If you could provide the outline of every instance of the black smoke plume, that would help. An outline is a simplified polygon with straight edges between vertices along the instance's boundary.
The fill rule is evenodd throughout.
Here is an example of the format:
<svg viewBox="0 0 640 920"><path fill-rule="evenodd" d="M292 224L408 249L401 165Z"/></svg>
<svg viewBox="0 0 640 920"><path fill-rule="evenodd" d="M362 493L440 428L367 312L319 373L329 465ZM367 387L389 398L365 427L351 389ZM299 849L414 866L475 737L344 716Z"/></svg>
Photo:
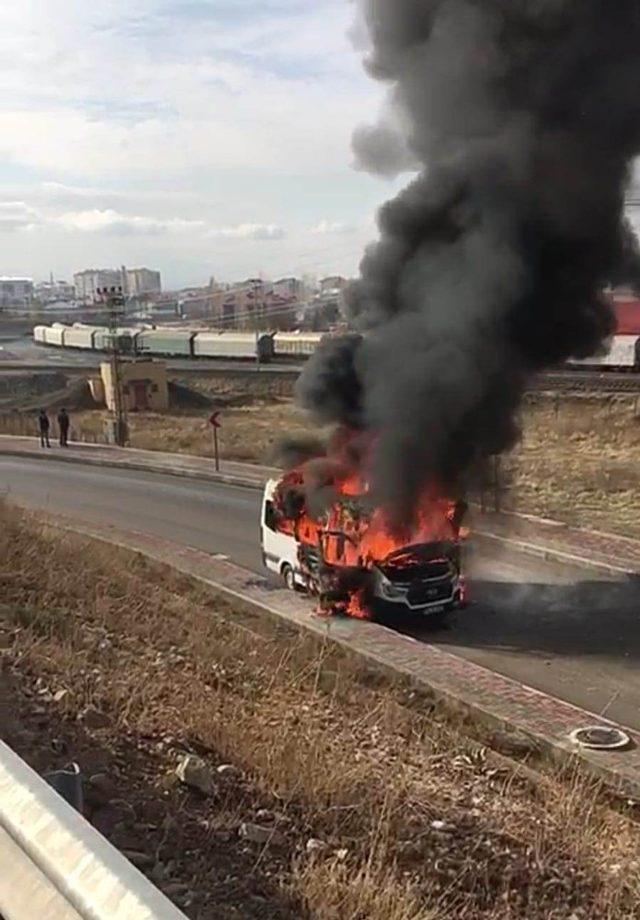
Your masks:
<svg viewBox="0 0 640 920"><path fill-rule="evenodd" d="M356 161L355 165L357 169L390 178L394 178L403 172L410 171L417 167L416 161L408 149L405 138L399 130L383 122L376 125L359 127L353 135L353 148Z"/></svg>
<svg viewBox="0 0 640 920"><path fill-rule="evenodd" d="M637 0L360 0L371 42L365 65L371 76L386 82L406 130L405 146L422 171L379 215L380 240L367 251L350 297L351 317L364 336L327 344L310 363L300 383L300 400L324 421L342 422L377 433L370 477L375 496L402 520L408 520L422 489L433 478L456 487L473 464L510 448L518 437L516 413L531 375L572 356L583 357L595 352L615 326L601 291L623 260L628 237L623 226L623 205L631 161L640 149L640 4ZM358 132L358 146L366 145L366 132ZM368 157L375 163L381 151L373 150Z"/></svg>

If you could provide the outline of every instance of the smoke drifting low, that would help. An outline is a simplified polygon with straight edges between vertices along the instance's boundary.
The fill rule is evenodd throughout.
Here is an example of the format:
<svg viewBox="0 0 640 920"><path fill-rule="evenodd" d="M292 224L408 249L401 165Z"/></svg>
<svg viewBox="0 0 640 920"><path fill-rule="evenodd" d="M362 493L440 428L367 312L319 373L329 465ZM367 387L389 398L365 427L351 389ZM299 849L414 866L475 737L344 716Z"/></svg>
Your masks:
<svg viewBox="0 0 640 920"><path fill-rule="evenodd" d="M408 0L360 0L372 45L364 64L373 77L387 82L407 135L392 149L380 144L380 132L358 132L357 144L361 162L393 163L398 152L421 165L417 178L379 213L380 239L366 253L350 297L351 318L365 336L330 342L311 361L300 382L299 397L323 421L341 422L377 433L370 477L376 498L402 520L409 520L423 487L434 479L454 487L475 462L509 449L518 437L516 414L531 374L570 357L593 354L613 329L613 317L600 292L628 257L629 237L623 223L623 201L631 161L640 150L640 2L634 0Z"/></svg>

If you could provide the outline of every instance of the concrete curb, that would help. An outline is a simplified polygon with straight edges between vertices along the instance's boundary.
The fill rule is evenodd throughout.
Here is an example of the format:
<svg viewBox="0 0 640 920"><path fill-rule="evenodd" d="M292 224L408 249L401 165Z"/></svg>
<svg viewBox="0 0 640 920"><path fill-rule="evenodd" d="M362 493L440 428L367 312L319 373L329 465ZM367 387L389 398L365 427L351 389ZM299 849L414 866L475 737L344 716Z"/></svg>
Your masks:
<svg viewBox="0 0 640 920"><path fill-rule="evenodd" d="M626 728L633 745L625 751L596 752L578 748L570 739L571 730L596 724L619 728L617 724L480 666L449 652L400 634L379 625L353 620L322 620L311 616L312 604L305 598L272 586L268 580L227 561L144 534L121 531L116 528L87 525L56 517L53 526L138 553L153 561L174 569L204 584L222 599L240 605L249 616L269 617L280 625L284 623L299 633L315 636L320 643L334 642L346 652L365 662L368 668L395 681L400 679L450 714L469 719L485 729L516 732L516 737L529 739L530 750L561 766L578 764L589 774L604 782L617 795L640 800L640 735Z"/></svg>
<svg viewBox="0 0 640 920"><path fill-rule="evenodd" d="M0 456L9 456L46 461L57 461L97 467L115 468L140 472L154 473L205 482L212 482L262 491L266 479L258 476L253 480L239 475L184 469L159 463L125 459L84 456L80 457L59 452L42 454L34 450L19 448L14 449L3 443L0 435ZM614 576L632 577L638 573L627 568L555 548L535 544L516 538L495 534L479 527L474 529L474 534L482 539L500 543L522 553L553 562L566 563L589 570L598 570Z"/></svg>
<svg viewBox="0 0 640 920"><path fill-rule="evenodd" d="M500 543L528 555L548 561L566 563L581 568L602 571L609 575L630 577L634 577L637 573L622 566L618 566L588 557L583 557L558 549L545 547L517 539L496 534L477 528L473 532L475 536L488 541Z"/></svg>
<svg viewBox="0 0 640 920"><path fill-rule="evenodd" d="M0 442L0 456L16 457L25 459L40 460L44 462L53 461L79 465L126 470L159 474L205 482L214 482L246 488L251 488L262 491L264 484L264 480L251 480L238 476L222 473L207 473L196 470L190 470L145 463L144 461L109 459L87 456L80 457L58 452L41 454L28 450L6 448Z"/></svg>

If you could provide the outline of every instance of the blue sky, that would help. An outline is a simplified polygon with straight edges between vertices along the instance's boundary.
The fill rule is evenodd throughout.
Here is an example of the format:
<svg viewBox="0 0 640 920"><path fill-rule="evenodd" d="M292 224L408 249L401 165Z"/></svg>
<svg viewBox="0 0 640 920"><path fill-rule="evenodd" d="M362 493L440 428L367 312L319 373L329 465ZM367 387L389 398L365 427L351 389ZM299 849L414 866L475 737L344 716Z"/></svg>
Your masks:
<svg viewBox="0 0 640 920"><path fill-rule="evenodd" d="M355 5L346 0L66 0L26 0L0 7L0 273L69 277L74 270L92 265L144 264L162 269L167 285L204 282L211 275L227 280L257 274L355 272L363 246L376 235L373 220L376 207L395 190L393 185L351 169L350 135L358 123L375 120L385 90L366 77L348 36Z"/></svg>

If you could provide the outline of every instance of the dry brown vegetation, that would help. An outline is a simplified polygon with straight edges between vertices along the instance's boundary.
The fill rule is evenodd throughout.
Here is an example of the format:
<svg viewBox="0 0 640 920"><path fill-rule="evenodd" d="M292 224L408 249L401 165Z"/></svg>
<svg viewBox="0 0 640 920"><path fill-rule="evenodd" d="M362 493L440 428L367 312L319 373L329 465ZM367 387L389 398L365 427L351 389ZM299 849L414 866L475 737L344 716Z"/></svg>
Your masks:
<svg viewBox="0 0 640 920"><path fill-rule="evenodd" d="M89 776L89 816L193 918L316 918L320 920L569 920L575 918L622 920L640 915L640 889L637 858L640 828L600 805L594 790L574 777L546 778L533 785L516 764L498 763L403 688L376 681L335 650L283 634L259 620L260 635L247 630L228 607L185 578L128 553L56 529L7 506L0 506L0 685L10 699L11 718L2 720L3 736L40 771L77 760ZM184 752L196 752L211 766L214 792L206 798L184 788L175 777L175 766ZM241 821L256 822L274 831L268 844L248 843L237 835ZM93 731L84 716L89 705L106 715L104 728ZM221 763L235 768L218 775Z"/></svg>
<svg viewBox="0 0 640 920"><path fill-rule="evenodd" d="M269 463L278 444L285 435L309 434L314 429L300 410L295 409L289 401L258 401L245 406L223 410L220 438L221 455L227 459L258 463ZM192 454L211 457L213 452L212 433L207 421L210 411L168 413L133 413L129 416L130 444L134 448ZM104 442L104 423L108 414L103 411L89 411L72 414L72 435L74 439L97 443ZM35 435L36 419L16 413L0 415L0 434Z"/></svg>
<svg viewBox="0 0 640 920"><path fill-rule="evenodd" d="M595 398L563 396L557 400L553 398L530 398L522 417L523 441L513 455L505 461L512 478L511 488L506 497L507 507L558 519L575 525L617 532L627 535L640 537L640 468L638 461L640 446L640 420L635 399L628 397Z"/></svg>

